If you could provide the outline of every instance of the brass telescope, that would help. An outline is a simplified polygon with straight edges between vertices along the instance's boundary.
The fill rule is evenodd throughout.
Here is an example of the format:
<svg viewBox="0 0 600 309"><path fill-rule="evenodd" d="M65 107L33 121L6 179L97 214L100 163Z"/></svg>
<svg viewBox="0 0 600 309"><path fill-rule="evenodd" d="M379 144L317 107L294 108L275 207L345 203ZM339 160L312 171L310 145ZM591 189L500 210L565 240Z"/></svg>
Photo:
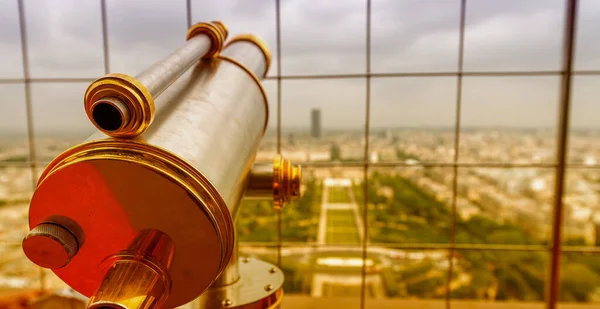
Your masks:
<svg viewBox="0 0 600 309"><path fill-rule="evenodd" d="M224 44L228 31L221 22L195 24L189 29L187 44L134 78L124 74L110 74L91 83L85 94L85 107L90 119L99 130L85 141L59 154L42 173L30 205L29 216L30 232L23 241L23 249L28 258L39 266L51 269L65 283L89 298L88 308L108 309L174 308L198 298L202 308L276 308L282 299L283 272L276 267L263 261L238 257L237 238L234 226L241 198L273 199L275 208L279 208L300 194L301 169L278 155L270 165L253 164L268 120L268 103L261 81L270 65L270 51L262 40L252 35L237 36Z"/></svg>

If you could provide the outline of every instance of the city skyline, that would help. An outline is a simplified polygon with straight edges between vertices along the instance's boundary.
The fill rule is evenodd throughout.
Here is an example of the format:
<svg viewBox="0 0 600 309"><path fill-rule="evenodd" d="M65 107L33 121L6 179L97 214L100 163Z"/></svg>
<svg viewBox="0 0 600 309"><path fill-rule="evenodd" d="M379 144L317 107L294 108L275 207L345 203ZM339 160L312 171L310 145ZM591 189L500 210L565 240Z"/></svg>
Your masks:
<svg viewBox="0 0 600 309"><path fill-rule="evenodd" d="M309 166L303 169L302 199L282 212L284 251L281 264L286 271L287 295L310 295L314 297L348 297L356 294L360 286L361 243L368 242L367 274L368 298L396 299L400 298L437 299L444 297L446 279L454 298L496 301L542 301L547 244L550 235L555 169L543 167L496 168L487 166L486 162L547 163L554 161L553 144L534 131L478 130L463 133L459 158L479 164L456 169L457 185L453 187L453 169L441 166L427 166L428 162L450 162L452 158L452 132L392 130L371 136L369 163L404 161L403 167L369 167ZM599 174L597 169L577 169L566 172L563 248L597 248L600 244ZM15 160L15 153L26 154L26 137L18 142L0 140L0 160L8 159L9 165L0 169L0 217L6 218L0 230L6 240L17 242L27 230L27 206L32 190L30 168L9 164ZM294 162L352 162L364 160L364 146L354 134L343 132L313 138L308 133L281 137L281 152ZM276 217L270 202L244 201L238 223L242 253L263 258L273 262L274 256L264 244L276 242ZM574 267L591 275L593 280L563 284L561 300L596 304L600 288L594 278L600 276L593 259L572 258L562 267L575 279ZM456 250L452 256L453 276L448 278L448 255L444 246L450 243L450 229L453 194L456 194L456 243L460 246L533 246L537 251L528 252L510 251L496 257L487 250ZM37 269L16 251L19 247L4 249L16 260L3 268L0 277L13 280L0 286L22 287L37 282ZM592 136L575 134L573 138L574 162L595 165L600 160L599 135ZM66 139L55 136L36 140L37 155L41 162L51 159L68 146L82 141L76 138ZM265 137L257 156L257 162L270 162L277 151L277 139L271 135ZM433 247L425 251L396 248L405 245ZM363 214L368 222L368 240L362 239ZM60 280L49 274L50 286L61 286ZM512 278L519 279L521 289L512 289ZM474 252L486 252L486 259ZM44 168L39 164L38 174Z"/></svg>
<svg viewBox="0 0 600 309"><path fill-rule="evenodd" d="M555 71L557 76L463 77L462 125L555 126L557 121L561 36L564 6L561 0L509 1L467 1L464 71ZM372 9L371 73L457 71L459 1L391 1L375 0ZM360 74L365 73L365 2L360 0L326 3L298 0L282 2L282 68L281 75ZM103 75L102 38L98 3L62 0L33 6L25 2L31 77L97 78ZM109 0L107 4L110 70L134 75L182 44L185 31L185 3L131 2L117 4ZM371 78L371 123L387 127L399 123L405 126L449 126L454 124L456 108L456 76L442 77ZM319 80L282 80L281 125L293 127L304 125L303 115L311 108L320 108L327 116L322 122L334 127L363 126L365 116L366 82L364 78ZM90 127L82 108L82 98L88 83L36 83L31 86L32 112L36 133L61 128L65 130L84 130ZM276 77L276 41L274 0L264 0L250 6L242 1L192 1L192 20L221 19L230 26L230 33L253 32L265 38L274 53L269 77ZM600 68L600 48L594 35L600 26L600 2L585 0L581 2L574 70L596 70ZM23 78L16 2L3 1L0 14L4 31L0 36L0 57L3 69L0 78ZM595 102L600 95L598 76L575 76L571 123L586 127L597 125L600 109ZM17 131L26 128L23 84L0 84L3 97L0 106L0 131ZM263 82L270 101L272 115L277 114L277 83L270 79ZM270 129L276 126L275 116L270 118Z"/></svg>
<svg viewBox="0 0 600 309"><path fill-rule="evenodd" d="M461 131L467 131L480 130L487 131L491 130L526 131L556 131L556 127L552 126L461 126ZM87 128L90 130L78 130L74 131L67 128L59 128L47 129L42 132L35 132L35 136L43 137L62 136L80 137L84 139L98 131L93 127ZM370 126L370 133L375 134L389 130L401 130L450 131L455 132L455 126L450 125L446 126ZM364 123L362 126L350 127L346 126L334 127L322 127L320 132L325 133L348 132L364 134ZM292 126L281 126L282 134L293 133L298 133L310 135L311 129L310 122L309 124L294 127ZM16 138L27 137L27 128L19 129L13 130L8 129L0 131L0 136L5 137L14 137ZM571 126L570 132L593 132L600 131L600 124L597 126L578 126ZM274 135L277 133L275 127L269 127L265 135Z"/></svg>
<svg viewBox="0 0 600 309"><path fill-rule="evenodd" d="M395 309L407 300L419 307L430 304L460 306L466 299L479 306L540 306L554 285L560 286L559 302L581 302L592 308L600 302L600 268L596 260L600 249L600 162L600 46L597 35L600 24L600 0L579 0L567 147L559 144L561 92L562 69L566 0L370 0L367 24L367 0L331 1L305 0L224 1L190 0L189 22L221 20L229 27L230 36L247 31L265 38L273 56L267 78L262 83L269 100L269 123L256 155L256 163L269 163L277 153L303 166L302 198L277 214L270 202L243 201L237 223L241 254L278 263L285 273L287 300L301 294L319 297L365 297L362 307L374 306L370 298L388 299ZM133 76L183 44L186 30L186 1L93 1L59 0L51 2L0 1L0 89L0 233L5 244L0 250L7 259L0 266L0 289L38 288L46 278L46 287L61 287L65 285L49 271L42 275L23 255L19 245L28 228L28 206L35 183L46 164L64 150L79 143L96 131L83 110L83 95L90 81L108 72L122 72ZM548 276L550 258L558 258L549 249L562 250L558 276ZM23 3L27 40L21 43L17 3ZM320 138L311 137L311 110L319 110ZM562 244L553 243L552 232L559 229L562 225ZM461 3L465 3L464 33L460 31ZM28 55L29 72L24 73L22 54ZM106 6L106 24L102 24L100 3ZM553 220L553 212L562 209L562 222ZM562 176L564 192L554 184Z"/></svg>

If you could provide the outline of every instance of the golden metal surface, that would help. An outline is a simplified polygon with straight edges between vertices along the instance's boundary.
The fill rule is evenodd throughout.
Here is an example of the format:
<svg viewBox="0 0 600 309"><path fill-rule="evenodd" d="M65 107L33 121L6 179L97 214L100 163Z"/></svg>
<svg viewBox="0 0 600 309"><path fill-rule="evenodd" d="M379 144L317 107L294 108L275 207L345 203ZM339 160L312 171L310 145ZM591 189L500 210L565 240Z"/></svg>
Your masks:
<svg viewBox="0 0 600 309"><path fill-rule="evenodd" d="M272 199L276 208L280 208L292 199L300 196L301 170L300 166L294 166L290 161L285 159L280 155L276 155L272 164L255 164L252 168L248 177L248 181L245 193L244 198L255 199Z"/></svg>
<svg viewBox="0 0 600 309"><path fill-rule="evenodd" d="M220 193L208 179L192 165L169 151L141 142L126 140L109 139L95 140L95 135L87 139L92 141L75 146L67 150L54 159L42 173L38 182L38 189L48 177L57 171L74 164L98 160L113 160L134 163L156 172L167 178L187 191L194 199L199 206L206 209L207 214L213 222L217 233L221 239L225 248L230 248L223 253L225 262L229 259L233 250L234 233L232 217L228 210L228 206L224 201ZM134 178L137 182L149 181L143 178L138 179ZM54 215L49 218L56 221Z"/></svg>
<svg viewBox="0 0 600 309"><path fill-rule="evenodd" d="M84 105L87 116L96 128L108 135L116 137L130 137L139 135L146 130L153 120L155 109L154 100L147 88L135 78L124 74L116 73L104 76L91 83L87 89L84 98ZM127 108L129 116L129 121L124 122L117 130L106 130L97 123L94 118L94 109L98 104L98 102L103 102L105 97L115 98L121 101Z"/></svg>
<svg viewBox="0 0 600 309"><path fill-rule="evenodd" d="M237 230L235 233L236 237L235 238L233 252L229 261L229 262L218 278L213 282L210 288L220 287L232 284L236 282L240 279L239 267L238 263L239 257L239 252L238 248L239 248L238 242L239 238L237 236Z"/></svg>
<svg viewBox="0 0 600 309"><path fill-rule="evenodd" d="M83 144L71 149L53 161L43 174L32 201L30 211L30 227L35 226L49 217L57 214L71 218L80 224L86 238L86 243L67 266L54 271L61 279L86 296L90 296L102 280L101 263L108 256L127 248L139 230L150 228L161 230L173 239L177 247L170 273L173 283L173 290L166 304L174 306L189 302L210 285L226 266L233 249L233 227L231 217L218 193L203 176L180 160L163 151L147 145L123 140L106 140Z"/></svg>
<svg viewBox="0 0 600 309"><path fill-rule="evenodd" d="M227 28L223 23L219 21L219 22L206 23L204 22L195 24L190 27L187 32L186 39L189 40L196 36L203 34L208 36L211 41L211 46L207 53L202 57L205 59L209 59L215 57L222 49L224 45L223 45L227 37L228 32Z"/></svg>
<svg viewBox="0 0 600 309"><path fill-rule="evenodd" d="M171 282L168 270L170 268L174 252L174 241L167 235L157 230L147 229L139 232L128 249L111 256L104 262L106 269L103 281L88 302L88 308L93 309L112 308L135 309L148 309L161 306L170 294Z"/></svg>
<svg viewBox="0 0 600 309"><path fill-rule="evenodd" d="M256 84L260 89L264 101L266 113L265 118L264 127L263 125L262 135L264 135L267 129L268 125L269 116L268 97L260 80L251 70L238 61L226 56L220 55L216 57L220 60L229 62L239 67L251 77L256 83Z"/></svg>
<svg viewBox="0 0 600 309"><path fill-rule="evenodd" d="M293 166L290 161L285 159L280 155L276 155L273 161L273 196L274 206L276 209L280 209L293 198L297 198L300 196L301 170L300 166Z"/></svg>
<svg viewBox="0 0 600 309"><path fill-rule="evenodd" d="M248 176L248 180L246 189L244 193L244 199L273 199L274 193L273 189L274 187L274 173L273 164L254 164Z"/></svg>
<svg viewBox="0 0 600 309"><path fill-rule="evenodd" d="M219 21L211 21L212 24L216 26L220 29L224 39L224 41L227 39L228 35L228 28L223 22Z"/></svg>
<svg viewBox="0 0 600 309"><path fill-rule="evenodd" d="M154 101L175 81L202 58L211 58L217 55L223 47L227 34L227 28L222 22L213 23L200 23L192 26L188 31L186 44L164 59L158 62L134 77L119 73L107 75L95 81L89 86L85 96L85 109L89 119L97 128L106 134L115 137L135 137L145 131L152 122L155 116L155 109ZM94 117L94 110L101 105L107 110L111 112L112 116L105 115L106 120L100 121L98 114ZM120 118L116 113L120 113Z"/></svg>
<svg viewBox="0 0 600 309"><path fill-rule="evenodd" d="M233 44L237 42L248 42L253 44L258 47L261 51L263 55L265 62L265 66L264 71L260 76L265 77L267 73L271 63L271 53L266 42L259 37L255 35L251 34L240 34L233 38L225 44L224 49L226 49Z"/></svg>
<svg viewBox="0 0 600 309"><path fill-rule="evenodd" d="M246 179L259 146L267 116L267 107L261 86L236 64L218 59L205 61L195 68L187 72L165 91L157 101L164 108L157 116L152 126L143 134L136 141L156 146L178 156L203 174L218 191L233 216L245 189ZM91 139L104 139L103 135L96 135Z"/></svg>
<svg viewBox="0 0 600 309"><path fill-rule="evenodd" d="M219 287L211 286L198 300L199 308L204 309L229 308L260 309L266 309L277 308L281 302L283 295L283 291L282 287L284 280L284 276L281 270L275 266L269 263L255 259L243 257L238 260L240 277L238 281L228 285Z"/></svg>
<svg viewBox="0 0 600 309"><path fill-rule="evenodd" d="M140 73L135 76L138 81L147 87L152 97L156 99L162 93L178 78L190 68L195 65L213 49L217 43L214 42L207 33L202 33L187 40L184 45L173 52L165 58L155 63ZM212 26L212 31L215 36L220 36L218 29Z"/></svg>
<svg viewBox="0 0 600 309"><path fill-rule="evenodd" d="M97 132L82 144L69 149L54 159L42 174L31 202L29 222L31 228L43 223L59 223L56 218L69 218L82 230L75 239L85 241L77 253L65 267L54 270L58 277L84 295L91 296L96 291L106 291L95 296L96 303L117 308L127 301L114 290L117 283L110 278L119 277L122 283L133 276L121 260L111 263L120 265L108 273L101 267L108 257L125 257L116 253L129 249L138 232L148 229L159 230L171 238L176 248L168 274L173 286L162 307L171 308L190 301L210 286L228 286L237 282L248 282L253 278L239 279L233 221L248 181L251 168L268 120L268 104L259 77L268 67L264 51L246 40L238 40L215 58L201 61L196 67L188 70L166 86L159 74L148 79L158 81L153 89L162 93L158 97L139 80L123 74L111 74L91 84L86 93L86 111L93 116L93 109L87 109L100 101L116 109L126 107L129 117L123 112L118 115L125 122L118 127L134 134L118 135L119 130ZM130 280L140 287L121 289L142 295L130 303L133 307L156 306L147 296L156 298L149 280L143 281ZM267 297L257 304L276 304L282 292L269 288ZM224 25L216 23L210 28L222 35L228 31ZM134 267L151 278L152 271L145 264ZM169 66L163 69L171 75L180 70ZM160 73L166 61L150 70ZM131 139L107 138L106 133Z"/></svg>

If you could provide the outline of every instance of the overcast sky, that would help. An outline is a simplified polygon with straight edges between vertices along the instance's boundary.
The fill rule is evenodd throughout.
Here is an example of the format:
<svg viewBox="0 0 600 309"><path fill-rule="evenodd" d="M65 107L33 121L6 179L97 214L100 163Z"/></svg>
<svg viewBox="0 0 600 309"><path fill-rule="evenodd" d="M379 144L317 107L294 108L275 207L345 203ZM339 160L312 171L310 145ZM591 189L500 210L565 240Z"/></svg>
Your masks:
<svg viewBox="0 0 600 309"><path fill-rule="evenodd" d="M564 0L469 0L467 10L464 71L484 71L559 70L560 64L564 11ZM362 73L366 71L365 0L281 0L281 63L283 75ZM372 0L371 68L373 72L457 71L459 0ZM65 0L25 0L31 77L35 78L60 77L83 77L96 78L104 74L100 9L99 1ZM107 0L110 61L110 71L134 75L155 61L167 55L184 42L186 27L185 1L129 1ZM463 85L462 125L467 126L556 127L559 77L465 77ZM380 78L372 80L371 123L373 127L426 127L453 126L456 101L456 77L434 77L430 78ZM365 79L345 79L341 80L304 80L284 81L282 87L282 127L308 127L311 108L320 108L325 128L363 128L365 119ZM84 113L82 99L87 83L59 84L32 85L33 114L36 133L56 131L93 131ZM230 33L253 32L263 37L270 46L276 60L276 20L274 0L192 1L193 21L223 20L229 27ZM16 0L0 0L0 78L23 78L23 72ZM576 69L600 70L600 0L582 0L580 9ZM576 77L572 123L578 127L600 126L600 77ZM23 85L0 85L0 131L22 131L26 129ZM272 107L276 106L277 90L276 81L265 81ZM271 65L270 76L277 75L276 65ZM276 126L276 117L271 117L270 126Z"/></svg>

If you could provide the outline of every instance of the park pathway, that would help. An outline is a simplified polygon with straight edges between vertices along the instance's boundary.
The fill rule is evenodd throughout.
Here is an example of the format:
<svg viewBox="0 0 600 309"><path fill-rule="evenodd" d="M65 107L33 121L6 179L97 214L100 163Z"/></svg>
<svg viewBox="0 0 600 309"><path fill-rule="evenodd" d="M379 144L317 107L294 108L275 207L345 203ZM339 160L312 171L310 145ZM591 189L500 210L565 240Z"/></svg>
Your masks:
<svg viewBox="0 0 600 309"><path fill-rule="evenodd" d="M364 226L359 208L352 190L352 180L345 178L326 178L323 183L322 199L317 238L318 243L321 251L326 251L329 245L348 245L354 247L361 246L364 235ZM313 274L311 289L311 296L316 297L347 296L359 296L362 283L362 267L363 263L361 250L357 250L355 256L348 256L348 254L341 254L333 250L325 256L317 258L317 264L319 264L319 271ZM366 297L380 298L386 297L380 274L366 274L365 283L370 294ZM347 194L347 196L342 196L342 200L349 200L343 203L329 201L341 198L330 196L331 190L337 190L337 194ZM373 262L368 260L367 265ZM342 267L345 271L340 271Z"/></svg>

